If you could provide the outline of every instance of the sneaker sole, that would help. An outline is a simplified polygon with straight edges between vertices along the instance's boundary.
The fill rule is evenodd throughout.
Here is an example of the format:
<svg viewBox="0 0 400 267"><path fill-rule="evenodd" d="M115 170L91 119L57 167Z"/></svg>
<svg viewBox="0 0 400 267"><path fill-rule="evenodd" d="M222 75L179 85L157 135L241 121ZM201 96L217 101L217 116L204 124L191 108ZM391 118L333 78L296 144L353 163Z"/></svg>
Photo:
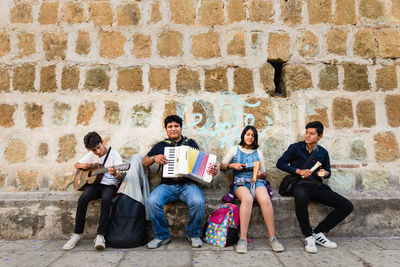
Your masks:
<svg viewBox="0 0 400 267"><path fill-rule="evenodd" d="M146 245L146 249L154 249L158 248L163 245L167 245L167 244L171 243L171 239L167 240L169 241L163 241L158 244L157 247L150 247Z"/></svg>
<svg viewBox="0 0 400 267"><path fill-rule="evenodd" d="M318 252L316 251L309 251L305 249L305 251L309 253L316 254Z"/></svg>
<svg viewBox="0 0 400 267"><path fill-rule="evenodd" d="M191 238L186 235L186 240L191 243ZM194 246L192 245L193 248L201 248L202 246L203 245Z"/></svg>

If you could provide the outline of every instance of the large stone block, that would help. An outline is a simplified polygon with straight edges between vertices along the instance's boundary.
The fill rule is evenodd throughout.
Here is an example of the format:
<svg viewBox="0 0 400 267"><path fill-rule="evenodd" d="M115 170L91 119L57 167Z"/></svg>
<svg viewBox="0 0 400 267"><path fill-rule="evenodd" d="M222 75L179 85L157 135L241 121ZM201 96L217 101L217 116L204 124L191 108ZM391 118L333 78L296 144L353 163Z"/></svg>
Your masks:
<svg viewBox="0 0 400 267"><path fill-rule="evenodd" d="M81 125L88 126L93 115L96 110L96 106L94 102L88 102L86 99L85 102L80 105L78 110L77 119L76 117L77 123L77 125Z"/></svg>
<svg viewBox="0 0 400 267"><path fill-rule="evenodd" d="M364 91L369 90L368 73L367 66L365 65L361 65L349 63L343 65L344 69L344 89L347 91L353 91L351 92L360 91Z"/></svg>
<svg viewBox="0 0 400 267"><path fill-rule="evenodd" d="M197 71L188 69L188 68L183 67L179 67L176 79L176 87L177 93L187 94L189 92L196 92L200 91L200 85L199 74Z"/></svg>
<svg viewBox="0 0 400 267"><path fill-rule="evenodd" d="M125 4L118 7L118 24L119 26L123 26L138 25L141 18L141 15L140 10L136 2L130 2L132 3Z"/></svg>
<svg viewBox="0 0 400 267"><path fill-rule="evenodd" d="M374 58L377 56L378 52L377 45L375 39L374 34L372 30L368 28L363 28L365 29L361 29L355 34L354 47L354 54L361 57L368 58Z"/></svg>
<svg viewBox="0 0 400 267"><path fill-rule="evenodd" d="M357 137L357 138L352 139L350 143L350 159L359 161L364 162L368 161L367 160L367 150L365 144L365 142L361 139Z"/></svg>
<svg viewBox="0 0 400 267"><path fill-rule="evenodd" d="M39 189L38 176L39 173L36 171L31 171L18 171L17 180L19 186L22 190L27 191L34 191Z"/></svg>
<svg viewBox="0 0 400 267"><path fill-rule="evenodd" d="M143 91L142 74L142 69L139 67L130 67L128 68L122 68L118 69L118 78L117 83L119 91L120 90L132 92L141 91Z"/></svg>
<svg viewBox="0 0 400 267"><path fill-rule="evenodd" d="M245 100L248 105L245 105L243 110L244 114L244 125L254 125L260 132L267 128L271 126L270 124L274 119L272 108L272 104L269 98L259 98L251 97Z"/></svg>
<svg viewBox="0 0 400 267"><path fill-rule="evenodd" d="M334 127L339 128L351 128L353 125L354 120L353 113L352 103L351 99L339 97L333 100L332 107L332 118Z"/></svg>
<svg viewBox="0 0 400 267"><path fill-rule="evenodd" d="M75 49L76 53L81 55L85 55L89 54L91 45L91 41L89 32L83 31L79 31L78 36L76 43L76 47Z"/></svg>
<svg viewBox="0 0 400 267"><path fill-rule="evenodd" d="M1 103L0 106L0 126L5 128L9 128L14 126L15 124L14 119L14 115L17 108L17 105L16 105Z"/></svg>
<svg viewBox="0 0 400 267"><path fill-rule="evenodd" d="M113 12L110 3L107 1L101 1L97 2L94 2L90 4L89 11L91 20L93 21L95 25L99 26L103 26L110 25L113 23Z"/></svg>
<svg viewBox="0 0 400 267"><path fill-rule="evenodd" d="M26 162L26 158L27 148L25 144L21 139L18 138L14 138L10 140L10 141L7 145L4 152L4 156L6 160L10 163L17 163Z"/></svg>
<svg viewBox="0 0 400 267"><path fill-rule="evenodd" d="M221 55L219 41L219 34L214 32L207 32L209 33L205 33L193 36L192 41L192 47L191 51L193 55L197 58L205 58L220 57Z"/></svg>
<svg viewBox="0 0 400 267"><path fill-rule="evenodd" d="M141 34L137 33L133 35L133 48L132 52L135 57L138 58L146 58L150 57L151 53L151 46L152 42L151 37L150 35Z"/></svg>
<svg viewBox="0 0 400 267"><path fill-rule="evenodd" d="M282 69L282 88L287 95L289 95L296 90L305 89L309 88L313 86L312 81L311 74L310 72L305 66L301 65L285 65Z"/></svg>
<svg viewBox="0 0 400 267"><path fill-rule="evenodd" d="M205 77L204 86L206 91L213 92L220 92L227 91L228 89L228 84L227 77L226 72L227 74L227 68L225 67L216 67L218 68L210 69L206 69L205 72Z"/></svg>
<svg viewBox="0 0 400 267"><path fill-rule="evenodd" d="M201 18L201 25L208 26L224 25L224 4L222 1L216 0L202 0L201 3L200 11L199 11Z"/></svg>
<svg viewBox="0 0 400 267"><path fill-rule="evenodd" d="M79 2L69 2L65 4L64 17L64 21L69 24L82 23L85 21L85 13L81 3Z"/></svg>
<svg viewBox="0 0 400 267"><path fill-rule="evenodd" d="M307 0L307 6L308 10L309 22L311 24L325 23L329 23L331 22L332 6L331 0Z"/></svg>
<svg viewBox="0 0 400 267"><path fill-rule="evenodd" d="M100 66L93 68L86 71L86 77L85 81L84 88L90 91L92 91L96 89L96 88L102 90L108 90L110 79L108 73L111 69L107 66Z"/></svg>
<svg viewBox="0 0 400 267"><path fill-rule="evenodd" d="M65 59L65 51L67 48L67 34L63 32L59 33L54 33L44 32L43 35L42 39L43 43L43 48L46 56L46 60Z"/></svg>
<svg viewBox="0 0 400 267"><path fill-rule="evenodd" d="M77 66L73 66L71 67L64 67L62 72L61 85L62 89L65 90L78 90L80 72L78 67Z"/></svg>
<svg viewBox="0 0 400 267"><path fill-rule="evenodd" d="M273 17L274 13L275 13L273 5L273 1L265 0L252 0L250 1L249 10L249 20L252 21L259 22L272 23L274 22Z"/></svg>
<svg viewBox="0 0 400 267"><path fill-rule="evenodd" d="M38 20L40 24L48 25L49 24L56 24L58 19L58 9L59 3L57 2L43 2L41 6Z"/></svg>
<svg viewBox="0 0 400 267"><path fill-rule="evenodd" d="M182 46L183 42L183 36L180 32L168 29L165 29L159 34L158 39L159 37L157 46L158 52L161 57L173 57L182 56L183 54Z"/></svg>
<svg viewBox="0 0 400 267"><path fill-rule="evenodd" d="M334 16L334 23L337 25L356 24L357 22L356 9L355 4L355 0L336 0L336 6Z"/></svg>
<svg viewBox="0 0 400 267"><path fill-rule="evenodd" d="M371 127L375 126L376 122L375 108L375 104L373 101L369 100L365 100L359 102L356 107L356 111L358 122L358 126L361 127Z"/></svg>
<svg viewBox="0 0 400 267"><path fill-rule="evenodd" d="M331 53L341 55L346 55L347 53L347 46L346 44L347 40L348 30L339 28L340 29L333 29L328 32L327 37L327 45L328 53Z"/></svg>
<svg viewBox="0 0 400 267"><path fill-rule="evenodd" d="M6 68L0 68L0 92L6 92L10 91L10 77L9 70Z"/></svg>
<svg viewBox="0 0 400 267"><path fill-rule="evenodd" d="M383 66L379 69L376 70L376 85L377 89L384 91L394 90L397 86L398 80L397 81L396 66L394 65L386 65L388 66Z"/></svg>
<svg viewBox="0 0 400 267"><path fill-rule="evenodd" d="M356 187L356 178L353 172L339 169L340 170L333 170L331 176L328 181L329 186L334 190L354 190Z"/></svg>
<svg viewBox="0 0 400 267"><path fill-rule="evenodd" d="M60 174L55 176L54 177L51 182L50 189L53 190L59 191L63 191L67 190L69 185L73 182L74 176L75 175L64 175Z"/></svg>
<svg viewBox="0 0 400 267"><path fill-rule="evenodd" d="M59 145L58 151L58 155L56 160L58 163L67 162L73 158L75 158L74 157L76 153L76 146L77 142L74 134L68 134L63 136L58 139L58 147Z"/></svg>
<svg viewBox="0 0 400 267"><path fill-rule="evenodd" d="M55 65L51 65L49 66L44 67L41 69L40 86L40 92L55 92L57 88L56 80Z"/></svg>
<svg viewBox="0 0 400 267"><path fill-rule="evenodd" d="M42 118L44 113L43 110L42 106L35 103L25 103L25 108L24 106L26 122L26 127L33 129L39 127L43 126Z"/></svg>
<svg viewBox="0 0 400 267"><path fill-rule="evenodd" d="M385 1L379 0L360 0L358 10L359 8L359 13L361 22L371 24L371 23L380 24L384 23L385 19Z"/></svg>
<svg viewBox="0 0 400 267"><path fill-rule="evenodd" d="M382 57L389 58L399 58L400 56L400 30L396 28L386 28L381 30L378 34L377 40L378 40L379 55Z"/></svg>
<svg viewBox="0 0 400 267"><path fill-rule="evenodd" d="M164 108L164 113L162 119L166 118L168 115L177 114L178 107L179 105L176 101L172 100L165 103Z"/></svg>
<svg viewBox="0 0 400 267"><path fill-rule="evenodd" d="M290 47L291 49L290 41L290 37L288 33L280 32L271 32L270 34L269 32L268 45L268 59L271 60L288 61L291 54Z"/></svg>
<svg viewBox="0 0 400 267"><path fill-rule="evenodd" d="M400 126L400 115L399 117L400 111L400 95L387 95L385 98L385 104L388 121L389 126L393 127L397 127Z"/></svg>
<svg viewBox="0 0 400 267"><path fill-rule="evenodd" d="M308 123L314 121L320 121L325 127L329 127L329 123L328 116L327 107L323 104L314 99L306 102L305 117L305 123Z"/></svg>
<svg viewBox="0 0 400 267"><path fill-rule="evenodd" d="M375 157L377 162L392 162L398 160L400 157L399 146L396 137L393 132L381 132L374 135L375 151Z"/></svg>
<svg viewBox="0 0 400 267"><path fill-rule="evenodd" d="M110 58L115 58L124 55L124 47L126 40L125 36L120 32L118 31L115 31L111 32L101 32L100 35L100 44L99 53L101 57Z"/></svg>
<svg viewBox="0 0 400 267"><path fill-rule="evenodd" d="M267 166L275 166L277 161L282 155L286 150L288 147L288 138L285 134L281 133L283 134L277 134L263 138L262 141L263 155L266 162ZM282 173L281 171L279 178L279 180L283 178L286 174ZM278 184L278 188L279 187L280 180ZM275 185L274 188L277 188Z"/></svg>
<svg viewBox="0 0 400 267"><path fill-rule="evenodd" d="M17 67L16 66L14 70L13 81L13 86L14 90L17 90L23 92L35 91L34 85L35 77L35 68L33 65L29 64L24 64L21 66Z"/></svg>
<svg viewBox="0 0 400 267"><path fill-rule="evenodd" d="M389 180L390 172L386 170L368 170L364 171L361 171L360 176L361 174L362 179L362 183L363 189L385 189L389 188Z"/></svg>
<svg viewBox="0 0 400 267"><path fill-rule="evenodd" d="M104 101L105 106L105 110L104 119L111 124L118 125L120 124L120 110L119 105L117 102L111 101Z"/></svg>
<svg viewBox="0 0 400 267"><path fill-rule="evenodd" d="M337 89L339 83L338 82L338 69L336 65L325 65L323 69L322 68L319 74L319 82L318 87L322 90L330 91L333 90Z"/></svg>
<svg viewBox="0 0 400 267"><path fill-rule="evenodd" d="M13 23L30 23L33 21L32 14L32 7L30 3L24 2L26 3L21 3L17 4L10 9L10 22Z"/></svg>
<svg viewBox="0 0 400 267"><path fill-rule="evenodd" d="M35 53L36 52L35 45L35 38L34 34L27 33L25 32L21 32L18 36L18 57L22 57L31 55Z"/></svg>
<svg viewBox="0 0 400 267"><path fill-rule="evenodd" d="M312 58L318 56L319 52L319 49L318 38L315 34L310 31L301 31L298 36L297 41L297 45L299 54L303 57L306 58Z"/></svg>
<svg viewBox="0 0 400 267"><path fill-rule="evenodd" d="M196 16L196 1L192 0L169 0L171 15L171 19L174 23L181 24L189 24L187 25L193 24Z"/></svg>
<svg viewBox="0 0 400 267"><path fill-rule="evenodd" d="M275 70L271 64L267 62L260 68L260 80L264 90L267 94L272 96L276 90L274 80Z"/></svg>
<svg viewBox="0 0 400 267"><path fill-rule="evenodd" d="M53 110L52 121L54 125L60 126L65 125L69 122L71 107L71 105L64 103L59 102L55 102L53 106Z"/></svg>
<svg viewBox="0 0 400 267"><path fill-rule="evenodd" d="M199 100L192 102L192 112L193 120L195 121L193 126L197 128L201 128L205 126L205 128L211 128L213 129L215 124L214 109L213 104L207 101Z"/></svg>
<svg viewBox="0 0 400 267"><path fill-rule="evenodd" d="M244 0L228 0L227 3L228 22L230 23L242 21L246 19L246 13Z"/></svg>
<svg viewBox="0 0 400 267"><path fill-rule="evenodd" d="M151 22L156 23L162 20L162 16L160 12L160 3L157 1L153 1L151 11L151 16L150 20Z"/></svg>
<svg viewBox="0 0 400 267"><path fill-rule="evenodd" d="M170 69L162 67L150 67L149 74L149 80L150 88L157 90L170 90Z"/></svg>
<svg viewBox="0 0 400 267"><path fill-rule="evenodd" d="M2 57L8 54L11 50L10 44L10 40L8 34L3 32L4 33L0 33L0 57Z"/></svg>
<svg viewBox="0 0 400 267"><path fill-rule="evenodd" d="M392 23L396 23L399 24L400 22L400 1L396 0L391 0L391 8L389 12L388 21Z"/></svg>
<svg viewBox="0 0 400 267"><path fill-rule="evenodd" d="M285 1L287 0L280 0L281 14L280 18L284 23L285 24L291 26L295 26L301 24L302 20L301 11L302 13L302 5L303 1L299 0Z"/></svg>
<svg viewBox="0 0 400 267"><path fill-rule="evenodd" d="M234 71L234 85L233 92L239 94L250 94L254 92L253 75L253 71L250 69L238 67Z"/></svg>
<svg viewBox="0 0 400 267"><path fill-rule="evenodd" d="M143 105L139 104L141 105L135 105L132 109L132 121L133 127L147 127L150 125L151 119L152 106L151 104L147 105Z"/></svg>
<svg viewBox="0 0 400 267"><path fill-rule="evenodd" d="M128 160L134 155L140 153L140 148L136 140L133 140L128 142L120 148L119 152L122 158Z"/></svg>
<svg viewBox="0 0 400 267"><path fill-rule="evenodd" d="M227 55L232 55L236 56L245 57L246 52L245 45L245 36L243 31L232 31L228 32L226 37L227 41Z"/></svg>

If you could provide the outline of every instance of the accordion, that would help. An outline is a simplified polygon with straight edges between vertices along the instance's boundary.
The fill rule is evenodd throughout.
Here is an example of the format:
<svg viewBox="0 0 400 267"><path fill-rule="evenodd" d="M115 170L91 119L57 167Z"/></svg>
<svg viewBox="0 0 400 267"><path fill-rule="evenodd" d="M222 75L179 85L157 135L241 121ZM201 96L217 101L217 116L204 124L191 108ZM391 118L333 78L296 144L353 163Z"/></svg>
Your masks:
<svg viewBox="0 0 400 267"><path fill-rule="evenodd" d="M209 171L210 167L216 163L216 156L212 154L208 154L200 151L194 148L187 146L181 146L177 147L165 147L164 154L168 160L168 162L163 168L163 177L168 178L187 177L196 181L207 184L211 182L213 178Z"/></svg>

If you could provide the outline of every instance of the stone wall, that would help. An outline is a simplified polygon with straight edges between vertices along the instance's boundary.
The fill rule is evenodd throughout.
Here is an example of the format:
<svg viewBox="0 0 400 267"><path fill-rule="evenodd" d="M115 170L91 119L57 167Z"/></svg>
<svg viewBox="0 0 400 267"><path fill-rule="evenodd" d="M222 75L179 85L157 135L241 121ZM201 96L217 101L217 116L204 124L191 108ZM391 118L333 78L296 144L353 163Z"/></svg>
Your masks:
<svg viewBox="0 0 400 267"><path fill-rule="evenodd" d="M399 150L400 132L400 0L204 0L82 1L2 0L0 6L0 191L28 191L71 190L73 163L86 152L82 140L87 132L97 130L126 160L134 153L145 154L153 144L165 136L162 121L167 114L176 113L185 118L184 134L194 138L205 151L217 154L219 162L225 153L239 138L244 125L253 124L259 129L260 141L272 183L275 188L283 174L275 168L275 162L289 144L301 139L305 124L311 120L321 120L327 128L321 143L330 151L333 174L330 183L332 187L346 190L365 189L380 189L399 186L400 154ZM232 176L220 174L206 191L225 189ZM154 173L150 179L153 186L159 181Z"/></svg>

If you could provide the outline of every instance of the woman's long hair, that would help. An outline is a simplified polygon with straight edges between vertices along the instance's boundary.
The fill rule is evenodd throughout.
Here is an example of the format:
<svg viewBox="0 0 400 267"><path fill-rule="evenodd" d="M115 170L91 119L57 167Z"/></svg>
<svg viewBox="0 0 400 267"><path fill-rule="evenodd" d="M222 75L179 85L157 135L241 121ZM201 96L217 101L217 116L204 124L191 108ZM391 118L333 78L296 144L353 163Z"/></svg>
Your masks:
<svg viewBox="0 0 400 267"><path fill-rule="evenodd" d="M254 140L250 147L252 148L250 149L257 149L259 147L258 142L258 134L257 130L254 126L250 125L247 125L243 130L241 134L241 140L239 144L240 146L245 147L246 144L244 140L244 137L248 130L252 130L254 134Z"/></svg>

